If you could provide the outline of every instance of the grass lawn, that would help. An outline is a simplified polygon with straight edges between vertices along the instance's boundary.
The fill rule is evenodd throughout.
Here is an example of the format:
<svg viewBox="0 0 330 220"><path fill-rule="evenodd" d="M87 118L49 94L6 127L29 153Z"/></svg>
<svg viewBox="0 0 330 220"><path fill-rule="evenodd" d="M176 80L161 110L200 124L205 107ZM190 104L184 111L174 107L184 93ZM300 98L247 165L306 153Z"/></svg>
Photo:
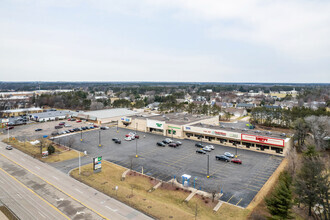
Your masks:
<svg viewBox="0 0 330 220"><path fill-rule="evenodd" d="M25 153L47 163L58 162L71 159L76 158L79 156L77 151L73 150L69 150L68 151L66 147L59 146L47 139L45 139L43 145L46 146L42 148L42 151L46 151L48 146L51 144L53 145L55 149L55 153L52 154L45 158L42 158L40 154L40 146L39 144L35 145L33 145L29 142L21 142L14 138L10 138L9 143L7 138L2 141Z"/></svg>
<svg viewBox="0 0 330 220"><path fill-rule="evenodd" d="M151 193L147 191L159 182L153 179L134 172L129 172L124 181L121 181L122 174L126 169L103 160L102 165L102 171L99 173L94 173L92 169L92 163L81 167L81 173L79 176L78 169L73 170L70 175L82 182L119 200L141 211L159 219L166 219L170 218L177 219L193 219L195 216L197 203L197 219L245 219L249 211L240 208L225 204L220 209L216 214L212 210L217 203L217 201L213 202L210 199L195 195L187 204L184 200L190 193L189 191L178 188L167 183L165 183L156 190ZM114 190L115 186L119 187L117 192Z"/></svg>

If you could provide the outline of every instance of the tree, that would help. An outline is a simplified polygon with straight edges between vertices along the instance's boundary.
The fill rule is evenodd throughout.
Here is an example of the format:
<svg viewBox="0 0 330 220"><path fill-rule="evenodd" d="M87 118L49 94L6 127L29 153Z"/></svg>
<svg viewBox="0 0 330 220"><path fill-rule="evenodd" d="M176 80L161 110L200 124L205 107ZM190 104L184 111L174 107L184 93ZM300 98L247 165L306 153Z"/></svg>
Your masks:
<svg viewBox="0 0 330 220"><path fill-rule="evenodd" d="M291 177L288 173L288 172L285 171L280 174L279 181L276 187L272 193L267 197L265 199L266 204L269 212L272 216L271 219L290 219L292 218L290 208L291 210L292 204L292 194L291 185L292 181Z"/></svg>
<svg viewBox="0 0 330 220"><path fill-rule="evenodd" d="M329 197L328 196L328 191L327 194L324 193L324 187L328 187L327 192L329 189L329 182L327 178L325 180L324 177L325 167L320 158L311 156L312 157L306 157L306 155L303 159L303 164L300 171L298 172L295 184L295 191L298 196L299 203L305 204L308 208L310 217L312 213L312 207L319 203L320 204L324 203L324 197ZM324 194L323 196L319 193Z"/></svg>
<svg viewBox="0 0 330 220"><path fill-rule="evenodd" d="M55 149L53 145L49 145L47 149L48 151L49 156L50 155L55 152Z"/></svg>
<svg viewBox="0 0 330 220"><path fill-rule="evenodd" d="M294 138L297 140L298 144L299 148L300 147L304 144L304 142L309 130L309 128L305 120L301 118L297 118L299 119L295 120L293 124L295 132L294 134Z"/></svg>

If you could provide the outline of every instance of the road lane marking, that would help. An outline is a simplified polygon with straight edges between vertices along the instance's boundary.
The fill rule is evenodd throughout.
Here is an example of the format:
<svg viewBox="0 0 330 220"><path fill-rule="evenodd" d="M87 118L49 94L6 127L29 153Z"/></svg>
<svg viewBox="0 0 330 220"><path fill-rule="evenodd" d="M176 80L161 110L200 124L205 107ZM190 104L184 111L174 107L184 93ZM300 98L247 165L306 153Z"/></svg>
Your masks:
<svg viewBox="0 0 330 220"><path fill-rule="evenodd" d="M54 179L59 180L57 177L53 176L52 176Z"/></svg>
<svg viewBox="0 0 330 220"><path fill-rule="evenodd" d="M18 192L17 195L19 198L23 198L22 197Z"/></svg>
<svg viewBox="0 0 330 220"><path fill-rule="evenodd" d="M36 166L34 167L40 170L40 167Z"/></svg>
<svg viewBox="0 0 330 220"><path fill-rule="evenodd" d="M116 210L118 209L113 209L107 206L104 206L114 212L118 211Z"/></svg>
<svg viewBox="0 0 330 220"><path fill-rule="evenodd" d="M5 154L0 153L0 155L11 161L17 165L28 171L41 179L61 192L65 194L77 202L81 204L94 212L103 218L108 220L110 219L106 217L98 212L94 209L88 206L84 203L67 193L58 187L48 181L35 173L21 165L15 161L4 155ZM39 195L36 194L36 195L42 199ZM64 216L66 217L69 219L71 219L67 217L68 216ZM51 205L50 203L49 205ZM56 208L55 206L54 208Z"/></svg>
<svg viewBox="0 0 330 220"><path fill-rule="evenodd" d="M42 214L43 213L38 212L40 216L43 216L41 217L45 218L47 217Z"/></svg>
<svg viewBox="0 0 330 220"><path fill-rule="evenodd" d="M63 213L57 208L53 205L51 204L36 193L31 189L29 188L13 176L11 175L7 172L1 168L0 169L2 171L18 183L28 190L34 194L43 201L58 212L63 216L68 219L71 219Z"/></svg>
<svg viewBox="0 0 330 220"><path fill-rule="evenodd" d="M75 189L76 191L82 194L83 192L76 188Z"/></svg>

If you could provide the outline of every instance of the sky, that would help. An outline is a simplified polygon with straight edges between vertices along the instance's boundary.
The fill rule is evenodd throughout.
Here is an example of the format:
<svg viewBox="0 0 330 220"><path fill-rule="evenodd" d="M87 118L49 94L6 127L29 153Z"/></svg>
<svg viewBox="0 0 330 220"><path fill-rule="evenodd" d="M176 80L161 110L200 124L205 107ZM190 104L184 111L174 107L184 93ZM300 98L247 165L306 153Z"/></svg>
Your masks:
<svg viewBox="0 0 330 220"><path fill-rule="evenodd" d="M292 83L330 83L330 1L324 0L238 0L232 1L210 0L63 0L0 0L0 81L155 81L178 82L249 82Z"/></svg>

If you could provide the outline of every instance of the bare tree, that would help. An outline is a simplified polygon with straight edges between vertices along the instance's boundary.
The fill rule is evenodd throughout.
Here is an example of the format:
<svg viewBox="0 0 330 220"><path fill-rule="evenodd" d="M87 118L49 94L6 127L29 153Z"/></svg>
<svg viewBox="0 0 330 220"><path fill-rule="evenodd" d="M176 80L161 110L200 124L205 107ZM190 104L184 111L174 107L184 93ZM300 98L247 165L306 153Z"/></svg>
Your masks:
<svg viewBox="0 0 330 220"><path fill-rule="evenodd" d="M330 117L326 116L319 116L321 117L315 116L310 116L305 119L308 124L309 124L311 133L312 133L313 139L317 149L322 150L326 150L328 147L326 143L325 138L329 136L330 134Z"/></svg>

